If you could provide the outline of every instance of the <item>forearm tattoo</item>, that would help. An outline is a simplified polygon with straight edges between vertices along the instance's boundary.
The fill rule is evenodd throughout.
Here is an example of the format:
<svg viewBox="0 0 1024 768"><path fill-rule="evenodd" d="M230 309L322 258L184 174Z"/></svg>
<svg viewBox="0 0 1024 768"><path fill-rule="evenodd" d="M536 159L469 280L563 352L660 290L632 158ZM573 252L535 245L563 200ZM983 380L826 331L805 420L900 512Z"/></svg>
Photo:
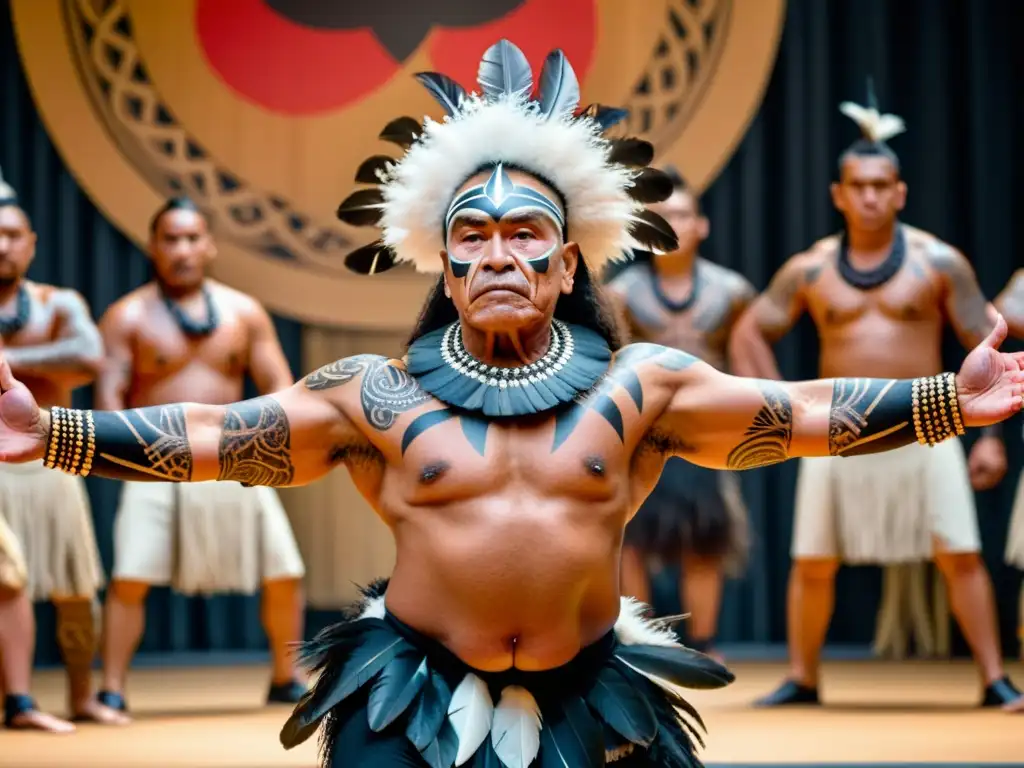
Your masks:
<svg viewBox="0 0 1024 768"><path fill-rule="evenodd" d="M51 430L47 448L46 465L74 474L92 474L119 480L188 482L192 477L193 456L186 432L185 408L181 405L167 405L120 411L80 411L56 407L50 410Z"/></svg>
<svg viewBox="0 0 1024 768"><path fill-rule="evenodd" d="M555 432L552 452L556 451L570 436L582 420L586 412L592 410L600 414L615 431L620 441L625 442L625 421L618 406L611 396L612 392L621 387L626 391L639 412L643 413L644 405L643 389L638 371L638 365L649 362L669 371L682 371L699 360L694 356L682 351L651 343L637 343L624 348L616 357L612 368L602 381L583 400L560 411L556 417Z"/></svg>
<svg viewBox="0 0 1024 768"><path fill-rule="evenodd" d="M794 424L792 403L787 392L782 386L769 382L762 382L760 386L764 401L753 422L745 433L744 438L729 454L726 462L729 469L742 470L766 466L783 462L789 458Z"/></svg>
<svg viewBox="0 0 1024 768"><path fill-rule="evenodd" d="M279 403L271 397L262 397L227 406L218 452L219 464L218 480L235 481L247 486L288 486L294 478L294 469L291 458L291 439L289 422L286 413Z"/></svg>
<svg viewBox="0 0 1024 768"><path fill-rule="evenodd" d="M359 355L331 363L306 377L305 386L312 391L320 391L344 385L362 375L360 398L363 412L367 422L378 431L386 431L392 427L400 415L430 401L431 397L408 372L401 368L390 364L385 357L373 355Z"/></svg>
<svg viewBox="0 0 1024 768"><path fill-rule="evenodd" d="M833 456L854 456L883 452L914 443L934 444L957 434L963 434L962 420L952 375L944 374L940 376L901 380L839 378L834 381L829 421L829 453Z"/></svg>

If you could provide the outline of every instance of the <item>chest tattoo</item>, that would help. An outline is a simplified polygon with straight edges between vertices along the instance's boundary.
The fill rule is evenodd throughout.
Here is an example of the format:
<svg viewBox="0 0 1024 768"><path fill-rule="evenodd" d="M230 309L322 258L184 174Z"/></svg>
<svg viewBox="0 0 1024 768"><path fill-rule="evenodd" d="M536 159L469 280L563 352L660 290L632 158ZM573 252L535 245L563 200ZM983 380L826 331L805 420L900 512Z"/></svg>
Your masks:
<svg viewBox="0 0 1024 768"><path fill-rule="evenodd" d="M573 404L560 412L556 417L555 434L552 452L557 451L574 431L588 411L592 410L600 414L615 431L620 441L625 442L625 424L620 409L610 395L618 388L624 388L639 412L643 412L644 403L642 386L637 367L642 363L650 362L668 371L681 371L696 362L697 358L687 353L653 344L634 344L619 353L612 369L590 395L581 402Z"/></svg>
<svg viewBox="0 0 1024 768"><path fill-rule="evenodd" d="M401 451L404 455L414 440L428 430L454 418L458 419L464 436L476 452L481 456L485 456L487 432L491 423L484 418L465 412L457 412L447 407L422 414L414 419L405 430L402 437Z"/></svg>

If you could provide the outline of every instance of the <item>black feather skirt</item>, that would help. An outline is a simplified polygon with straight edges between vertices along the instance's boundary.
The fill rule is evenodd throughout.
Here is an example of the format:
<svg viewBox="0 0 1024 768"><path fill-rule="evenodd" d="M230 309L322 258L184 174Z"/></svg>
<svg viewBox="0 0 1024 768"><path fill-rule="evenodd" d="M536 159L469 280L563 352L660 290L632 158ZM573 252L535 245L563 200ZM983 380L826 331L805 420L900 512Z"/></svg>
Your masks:
<svg viewBox="0 0 1024 768"><path fill-rule="evenodd" d="M319 675L313 688L297 706L281 732L282 745L290 749L320 730L322 766L416 765L443 768L464 765L473 768L599 768L606 765L698 768L702 765L695 752L705 726L697 712L678 692L678 688L719 688L733 681L732 673L709 657L680 645L627 643L617 628L583 650L570 663L551 671L490 673L473 670L436 641L420 634L381 609L386 580L365 589L366 600L349 610L344 621L329 628L303 647L303 661ZM353 743L353 722L362 735ZM378 611L368 608L377 599Z"/></svg>
<svg viewBox="0 0 1024 768"><path fill-rule="evenodd" d="M675 564L686 553L726 559L730 571L740 570L746 558L748 543L747 515L740 496L738 479L726 472L701 467L674 456L667 461L657 484L625 529L625 543L667 564Z"/></svg>

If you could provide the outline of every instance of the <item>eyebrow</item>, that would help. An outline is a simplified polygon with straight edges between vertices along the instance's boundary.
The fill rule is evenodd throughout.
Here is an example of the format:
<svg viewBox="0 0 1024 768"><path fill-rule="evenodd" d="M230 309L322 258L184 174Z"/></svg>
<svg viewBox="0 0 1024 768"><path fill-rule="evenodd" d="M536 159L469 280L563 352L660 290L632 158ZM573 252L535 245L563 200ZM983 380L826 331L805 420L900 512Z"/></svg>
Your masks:
<svg viewBox="0 0 1024 768"><path fill-rule="evenodd" d="M499 223L518 224L538 222L549 218L539 211L522 211L503 216ZM482 217L475 215L455 214L452 228L461 227L480 228L484 227L489 223L495 223L490 217Z"/></svg>

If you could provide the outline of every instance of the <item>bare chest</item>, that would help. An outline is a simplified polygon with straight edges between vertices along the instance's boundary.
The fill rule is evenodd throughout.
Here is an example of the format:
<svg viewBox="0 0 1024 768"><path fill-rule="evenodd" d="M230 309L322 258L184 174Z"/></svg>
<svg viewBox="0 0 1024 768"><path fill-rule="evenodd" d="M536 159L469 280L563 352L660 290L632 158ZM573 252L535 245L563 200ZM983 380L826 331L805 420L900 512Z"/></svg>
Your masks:
<svg viewBox="0 0 1024 768"><path fill-rule="evenodd" d="M941 292L937 280L918 259L911 257L892 279L876 288L867 290L858 289L844 281L834 266L828 266L810 287L809 304L810 314L819 328L838 329L871 321L889 324L918 324L924 321L941 321Z"/></svg>
<svg viewBox="0 0 1024 768"><path fill-rule="evenodd" d="M210 335L193 337L186 335L171 317L161 317L155 312L153 321L146 324L136 333L133 370L140 376L165 378L189 368L199 366L211 372L230 377L243 377L248 365L248 330L239 317L232 314L221 315L217 328Z"/></svg>
<svg viewBox="0 0 1024 768"><path fill-rule="evenodd" d="M674 305L665 303L650 283L637 280L630 288L626 297L626 305L635 340L659 344L688 352L714 364L723 360L733 317L730 294L721 286L708 282L699 283L689 302Z"/></svg>

